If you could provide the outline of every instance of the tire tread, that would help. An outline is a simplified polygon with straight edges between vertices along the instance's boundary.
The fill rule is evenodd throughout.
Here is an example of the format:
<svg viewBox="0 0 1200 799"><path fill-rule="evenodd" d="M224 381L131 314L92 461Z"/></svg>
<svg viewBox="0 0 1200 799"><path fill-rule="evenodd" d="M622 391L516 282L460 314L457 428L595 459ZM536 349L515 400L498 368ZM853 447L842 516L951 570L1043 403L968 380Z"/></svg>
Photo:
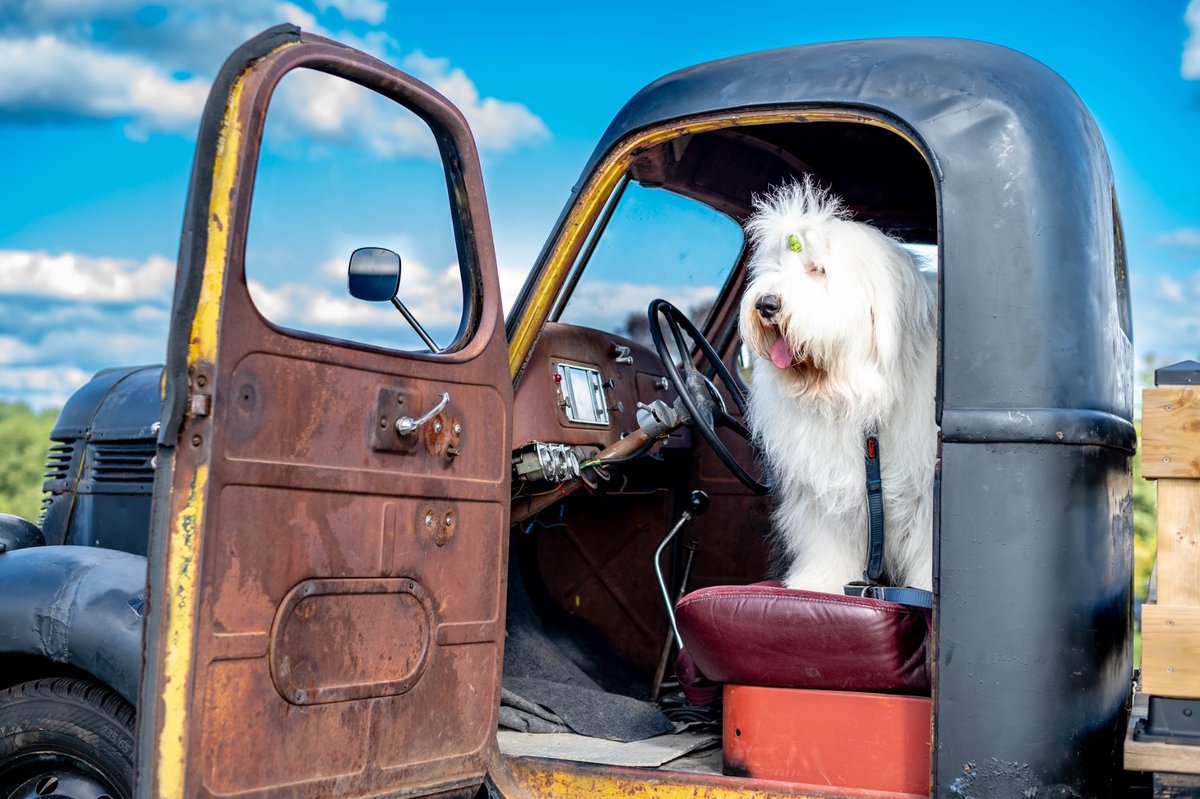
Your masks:
<svg viewBox="0 0 1200 799"><path fill-rule="evenodd" d="M120 696L104 685L77 677L52 677L33 680L0 690L0 775L5 772L5 764L11 756L20 758L30 745L41 746L37 741L57 741L53 745L91 762L119 783L127 786L125 792L132 786L135 757L135 710Z"/></svg>

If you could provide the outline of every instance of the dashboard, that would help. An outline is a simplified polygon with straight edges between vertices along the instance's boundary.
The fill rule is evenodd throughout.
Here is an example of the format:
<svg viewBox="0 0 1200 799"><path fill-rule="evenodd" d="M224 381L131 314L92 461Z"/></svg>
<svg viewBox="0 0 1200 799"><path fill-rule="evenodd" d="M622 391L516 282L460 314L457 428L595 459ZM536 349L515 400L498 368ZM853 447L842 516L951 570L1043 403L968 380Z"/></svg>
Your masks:
<svg viewBox="0 0 1200 799"><path fill-rule="evenodd" d="M518 479L527 474L533 479L553 479L553 473L536 473L547 457L581 458L598 452L638 429L637 404L663 400L670 404L675 398L656 352L646 345L601 330L557 323L546 323L514 396L514 448L518 454L539 444L546 445L528 459L529 469L525 472L515 458ZM676 448L691 446L686 429L679 429L662 446Z"/></svg>

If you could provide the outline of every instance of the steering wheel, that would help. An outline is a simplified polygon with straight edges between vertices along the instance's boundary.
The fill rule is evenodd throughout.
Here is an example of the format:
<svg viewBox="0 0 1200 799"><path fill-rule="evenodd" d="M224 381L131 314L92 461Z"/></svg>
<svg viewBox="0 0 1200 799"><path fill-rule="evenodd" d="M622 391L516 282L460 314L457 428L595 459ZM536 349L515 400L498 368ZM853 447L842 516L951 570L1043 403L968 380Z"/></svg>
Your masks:
<svg viewBox="0 0 1200 799"><path fill-rule="evenodd" d="M717 435L717 427L725 427L751 442L751 435L745 426L728 412L724 399L715 385L696 368L684 339L684 330L697 346L734 401L744 418L746 411L745 397L716 351L687 317L666 299L652 300L648 309L649 329L658 354L670 383L676 391L694 426L733 475L749 489L760 495L768 493L771 487L753 477L733 455ZM659 318L660 314L665 319L672 335L682 371L664 338Z"/></svg>

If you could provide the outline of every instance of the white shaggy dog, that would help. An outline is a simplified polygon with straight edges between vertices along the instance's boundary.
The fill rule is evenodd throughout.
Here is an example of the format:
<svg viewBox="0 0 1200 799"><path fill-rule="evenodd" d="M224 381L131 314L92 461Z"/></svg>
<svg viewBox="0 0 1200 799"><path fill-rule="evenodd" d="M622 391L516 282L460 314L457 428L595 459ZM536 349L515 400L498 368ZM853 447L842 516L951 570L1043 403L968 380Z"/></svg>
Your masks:
<svg viewBox="0 0 1200 799"><path fill-rule="evenodd" d="M755 356L747 422L765 457L777 505L773 516L777 550L786 569L782 580L789 587L841 594L845 583L863 578L869 536L864 445L869 431L877 430L882 475L885 527L884 582L930 589L932 580L932 498L936 452L935 410L936 302L911 255L894 240L873 227L850 220L840 201L808 180L788 184L756 200L755 212L746 225L751 241L750 280L741 304L740 332Z"/></svg>

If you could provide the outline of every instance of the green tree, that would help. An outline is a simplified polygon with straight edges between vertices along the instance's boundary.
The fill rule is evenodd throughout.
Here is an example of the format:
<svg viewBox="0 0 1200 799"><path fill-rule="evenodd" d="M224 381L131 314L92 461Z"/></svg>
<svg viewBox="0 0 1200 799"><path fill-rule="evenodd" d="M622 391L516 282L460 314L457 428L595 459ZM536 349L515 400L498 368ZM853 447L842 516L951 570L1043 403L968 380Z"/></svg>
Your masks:
<svg viewBox="0 0 1200 799"><path fill-rule="evenodd" d="M1138 438L1138 449L1133 462L1134 566L1134 590L1139 598L1145 599L1150 575L1156 556L1156 489L1154 483L1142 478L1141 442L1142 434L1140 414L1141 389L1135 389L1138 393L1136 399L1139 417L1135 422ZM1141 388L1154 387L1154 370L1163 364L1155 354L1147 354L1143 360L1142 367L1138 375Z"/></svg>
<svg viewBox="0 0 1200 799"><path fill-rule="evenodd" d="M1135 455L1133 463L1133 511L1134 533L1134 590L1139 598L1145 599L1150 575L1156 553L1156 490L1153 482L1143 479L1141 465L1141 426L1140 421L1136 424L1139 442L1138 451Z"/></svg>
<svg viewBox="0 0 1200 799"><path fill-rule="evenodd" d="M0 513L14 514L36 522L40 512L42 479L49 445L49 434L58 413L55 409L35 412L23 403L0 401Z"/></svg>

